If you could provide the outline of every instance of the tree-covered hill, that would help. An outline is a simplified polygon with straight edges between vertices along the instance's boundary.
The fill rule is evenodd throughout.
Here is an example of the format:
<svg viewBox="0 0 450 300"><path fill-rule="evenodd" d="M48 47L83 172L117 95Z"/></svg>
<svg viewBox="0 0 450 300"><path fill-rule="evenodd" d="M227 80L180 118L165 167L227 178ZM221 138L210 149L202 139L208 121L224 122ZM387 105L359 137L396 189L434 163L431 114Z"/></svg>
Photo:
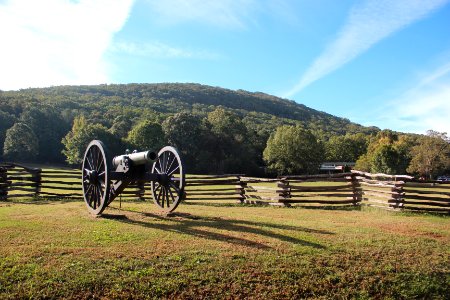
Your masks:
<svg viewBox="0 0 450 300"><path fill-rule="evenodd" d="M259 92L253 93L241 90L236 91L197 84L163 83L159 84L135 84L80 86L60 86L45 88L35 88L16 91L0 91L0 158L12 160L26 160L36 162L78 162L88 138L102 138L121 151L126 147L142 148L142 145L159 145L163 143L170 143L178 146L191 161L191 166L202 172L214 172L257 170L264 166L262 154L270 135L281 125L294 125L310 131L320 140L325 142L334 136L353 134L370 135L379 131L377 127L365 127L327 113L315 110L298 103ZM211 169L211 161L215 162L214 170Z"/></svg>
<svg viewBox="0 0 450 300"><path fill-rule="evenodd" d="M364 127L351 122L347 119L337 117L324 112L318 111L295 102L258 92L253 93L241 90L236 91L222 88L190 83L162 83L156 84L98 85L94 86L61 86L36 89L26 89L18 91L0 92L1 105L0 109L18 116L25 107L32 103L45 103L51 105L64 114L69 114L69 110L83 112L90 115L96 112L104 114L114 108L123 107L133 110L138 109L148 109L164 115L184 111L200 113L206 113L213 110L217 105L233 110L245 118L245 122L257 129L270 128L270 132L276 127L282 124L289 124L300 123L306 128L316 131L322 131L325 135L363 132L368 134L379 130L374 127ZM114 120L103 120L104 124Z"/></svg>

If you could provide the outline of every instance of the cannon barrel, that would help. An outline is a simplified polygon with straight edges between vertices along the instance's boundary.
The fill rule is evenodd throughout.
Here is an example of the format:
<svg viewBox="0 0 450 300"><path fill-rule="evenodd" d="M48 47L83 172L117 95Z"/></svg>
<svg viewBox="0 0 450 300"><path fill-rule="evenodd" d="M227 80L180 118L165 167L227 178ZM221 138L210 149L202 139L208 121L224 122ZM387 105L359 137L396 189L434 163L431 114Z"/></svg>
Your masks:
<svg viewBox="0 0 450 300"><path fill-rule="evenodd" d="M155 161L157 157L157 153L150 151L142 151L144 152L140 152L122 155L114 157L112 163L113 167L116 168L120 165L124 163L126 159L131 161L133 165L140 165Z"/></svg>

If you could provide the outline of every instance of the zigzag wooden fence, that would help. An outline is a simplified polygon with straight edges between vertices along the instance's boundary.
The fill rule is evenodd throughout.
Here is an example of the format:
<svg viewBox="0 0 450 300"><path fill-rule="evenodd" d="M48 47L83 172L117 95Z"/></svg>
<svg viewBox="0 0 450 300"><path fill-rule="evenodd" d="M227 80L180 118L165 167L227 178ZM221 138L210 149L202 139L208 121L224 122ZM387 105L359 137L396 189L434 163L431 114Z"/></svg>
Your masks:
<svg viewBox="0 0 450 300"><path fill-rule="evenodd" d="M419 211L450 212L450 182L434 181L423 181L417 180L410 176L402 175L373 174L356 171L352 171L361 186L362 196L362 203L366 205L388 209L402 209Z"/></svg>
<svg viewBox="0 0 450 300"><path fill-rule="evenodd" d="M31 197L38 196L40 190L41 180L41 169L27 167L15 164L2 164L0 167L0 199L4 200L4 199L24 197Z"/></svg>
<svg viewBox="0 0 450 300"><path fill-rule="evenodd" d="M286 176L273 179L265 178L246 177L238 174L224 175L187 175L186 202L206 202L261 204L284 206L355 206L363 205L392 210L408 210L450 213L450 183L434 181L419 181L410 176L400 175L372 174L356 171L329 175L310 175ZM0 199L4 200L16 198L42 197L49 198L67 198L82 199L81 186L81 171L71 169L46 169L30 168L16 164L2 164L0 168ZM122 195L122 200L151 200L150 184L143 185L135 184L126 189Z"/></svg>
<svg viewBox="0 0 450 300"><path fill-rule="evenodd" d="M54 198L83 199L81 187L81 170L62 168L51 168L47 169L33 168L18 164L2 164L0 167L0 199L23 198L37 197ZM122 194L123 200L138 199L144 200L144 193L145 189L143 185L136 184L128 187Z"/></svg>

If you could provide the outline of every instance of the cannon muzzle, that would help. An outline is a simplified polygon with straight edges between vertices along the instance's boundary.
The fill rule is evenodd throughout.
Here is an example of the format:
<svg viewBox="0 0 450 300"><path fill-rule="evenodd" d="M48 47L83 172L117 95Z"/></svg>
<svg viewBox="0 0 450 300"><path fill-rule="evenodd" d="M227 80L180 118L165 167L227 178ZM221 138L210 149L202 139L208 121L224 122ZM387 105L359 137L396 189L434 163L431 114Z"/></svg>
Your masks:
<svg viewBox="0 0 450 300"><path fill-rule="evenodd" d="M124 164L128 164L130 162L134 165L140 165L152 162L156 160L158 155L154 152L150 151L142 151L144 152L140 152L122 155L114 157L112 163L113 167L116 168L120 165Z"/></svg>

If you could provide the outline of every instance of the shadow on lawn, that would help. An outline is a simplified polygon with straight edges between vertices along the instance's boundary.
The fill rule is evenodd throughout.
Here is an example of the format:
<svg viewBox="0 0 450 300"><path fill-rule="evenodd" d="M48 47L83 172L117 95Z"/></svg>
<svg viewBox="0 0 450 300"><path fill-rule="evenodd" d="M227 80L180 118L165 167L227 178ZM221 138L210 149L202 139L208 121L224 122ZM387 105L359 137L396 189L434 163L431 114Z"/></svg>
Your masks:
<svg viewBox="0 0 450 300"><path fill-rule="evenodd" d="M260 249L271 249L271 247L257 241L241 237L218 232L226 230L235 233L253 234L259 236L276 239L294 244L311 247L318 249L325 249L324 245L296 238L285 234L273 232L277 230L289 230L295 232L299 231L309 233L330 235L334 233L328 231L312 229L298 226L293 226L251 221L226 219L215 217L202 217L184 213L173 213L167 216L160 215L151 213L137 212L129 210L124 211L146 217L156 219L156 221L130 218L126 215L108 214L102 214L102 218L110 219L129 224L141 226L149 228L191 235L197 237L212 240L221 241L233 244ZM210 228L218 230L214 232L208 230L200 229L200 227ZM161 223L161 221L170 221L171 224ZM112 208L120 211L124 209Z"/></svg>
<svg viewBox="0 0 450 300"><path fill-rule="evenodd" d="M0 200L0 204L14 204L35 205L48 205L65 203L78 202L83 202L83 200L82 199L70 198L66 198L56 197L52 198L44 197L26 197L28 198L20 199L21 198L16 199Z"/></svg>
<svg viewBox="0 0 450 300"><path fill-rule="evenodd" d="M306 209L327 210L331 210L354 211L360 211L362 206L358 205L356 206L352 205L296 205L298 206L284 207L279 208L294 209ZM223 207L258 207L271 206L268 204L256 204L234 203L212 203L196 202L192 202L184 201L182 205L195 206L200 206Z"/></svg>

